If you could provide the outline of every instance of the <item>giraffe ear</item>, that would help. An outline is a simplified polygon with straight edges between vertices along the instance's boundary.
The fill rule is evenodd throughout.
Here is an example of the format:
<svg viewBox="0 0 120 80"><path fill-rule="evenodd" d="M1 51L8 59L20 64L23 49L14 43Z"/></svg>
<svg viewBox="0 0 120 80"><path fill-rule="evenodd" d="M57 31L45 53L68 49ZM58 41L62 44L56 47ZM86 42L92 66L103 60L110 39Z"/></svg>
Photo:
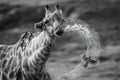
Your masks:
<svg viewBox="0 0 120 80"><path fill-rule="evenodd" d="M40 23L35 23L35 29L43 30L44 29L44 25L41 21Z"/></svg>

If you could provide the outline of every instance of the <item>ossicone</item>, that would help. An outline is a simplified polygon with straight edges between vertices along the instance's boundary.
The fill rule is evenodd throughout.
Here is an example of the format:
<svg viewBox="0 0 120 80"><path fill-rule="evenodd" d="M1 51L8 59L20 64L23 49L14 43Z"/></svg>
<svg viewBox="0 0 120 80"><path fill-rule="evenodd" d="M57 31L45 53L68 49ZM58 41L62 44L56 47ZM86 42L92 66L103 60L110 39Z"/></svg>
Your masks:
<svg viewBox="0 0 120 80"><path fill-rule="evenodd" d="M56 4L55 7L56 10L59 10L60 8L58 4Z"/></svg>
<svg viewBox="0 0 120 80"><path fill-rule="evenodd" d="M49 9L49 6L47 5L46 4L45 9Z"/></svg>
<svg viewBox="0 0 120 80"><path fill-rule="evenodd" d="M55 6L55 12L60 12L62 15L62 10L61 10L59 5L57 3Z"/></svg>
<svg viewBox="0 0 120 80"><path fill-rule="evenodd" d="M45 11L48 16L49 12L50 14L49 7L47 4L45 7Z"/></svg>

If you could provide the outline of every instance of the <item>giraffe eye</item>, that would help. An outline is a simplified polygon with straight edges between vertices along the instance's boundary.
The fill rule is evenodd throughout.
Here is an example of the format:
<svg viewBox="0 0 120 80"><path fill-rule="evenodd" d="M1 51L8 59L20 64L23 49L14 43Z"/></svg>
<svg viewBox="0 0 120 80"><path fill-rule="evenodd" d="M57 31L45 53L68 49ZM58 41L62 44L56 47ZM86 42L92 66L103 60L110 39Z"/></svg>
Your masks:
<svg viewBox="0 0 120 80"><path fill-rule="evenodd" d="M47 20L43 23L48 24L50 22Z"/></svg>

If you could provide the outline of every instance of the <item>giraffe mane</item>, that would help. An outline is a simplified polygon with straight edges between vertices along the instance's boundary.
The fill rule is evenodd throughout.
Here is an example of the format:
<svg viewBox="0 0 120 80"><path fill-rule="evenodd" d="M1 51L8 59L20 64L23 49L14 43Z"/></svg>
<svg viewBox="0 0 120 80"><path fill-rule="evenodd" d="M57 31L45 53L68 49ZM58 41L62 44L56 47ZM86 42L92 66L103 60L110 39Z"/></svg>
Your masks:
<svg viewBox="0 0 120 80"><path fill-rule="evenodd" d="M25 50L27 45L31 42L32 39L36 37L36 33L34 33L29 31L27 32L22 33L22 34L18 42L18 47L22 48L22 50Z"/></svg>

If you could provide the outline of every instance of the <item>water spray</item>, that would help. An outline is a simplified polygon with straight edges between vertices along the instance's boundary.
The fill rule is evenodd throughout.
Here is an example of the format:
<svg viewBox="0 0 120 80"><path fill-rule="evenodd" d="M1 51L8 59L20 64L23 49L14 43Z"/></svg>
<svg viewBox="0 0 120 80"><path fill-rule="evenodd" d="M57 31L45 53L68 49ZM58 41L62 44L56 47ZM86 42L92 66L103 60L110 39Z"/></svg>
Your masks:
<svg viewBox="0 0 120 80"><path fill-rule="evenodd" d="M66 26L64 30L66 31L64 32L77 32L81 37L82 35L82 39L83 37L86 42L87 46L87 52L85 53L87 57L92 56L98 57L100 53L101 52L97 52L95 51L99 51L101 47L99 39L99 36L97 32L92 28L91 27L90 25L86 23L81 20L68 18L67 20L66 18ZM94 55L93 52L91 53L90 51L93 51L94 49Z"/></svg>
<svg viewBox="0 0 120 80"><path fill-rule="evenodd" d="M66 26L64 30L66 32L76 32L80 35L78 37L82 36L82 39L83 37L86 42L87 46L87 48L86 53L82 55L82 58L80 54L80 63L72 70L71 71L64 74L58 77L57 80L73 80L82 74L86 69L87 68L89 67L89 64L92 64L92 66L100 62L96 59L99 57L100 53L101 47L99 39L99 35L98 34L94 29L90 27L91 26L81 20L68 18L67 20L66 18L66 23L63 25Z"/></svg>

